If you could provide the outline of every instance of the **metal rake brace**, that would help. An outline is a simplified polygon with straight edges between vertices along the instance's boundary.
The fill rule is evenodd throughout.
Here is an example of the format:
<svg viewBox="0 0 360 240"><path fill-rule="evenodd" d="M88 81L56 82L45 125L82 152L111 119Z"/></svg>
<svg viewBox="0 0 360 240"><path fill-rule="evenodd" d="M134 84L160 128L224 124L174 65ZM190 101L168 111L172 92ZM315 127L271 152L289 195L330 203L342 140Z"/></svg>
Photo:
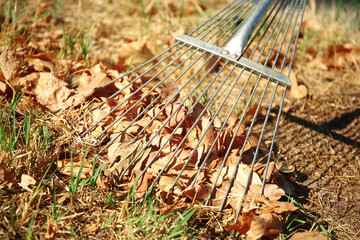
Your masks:
<svg viewBox="0 0 360 240"><path fill-rule="evenodd" d="M232 2L188 35L181 35L176 38L176 43L162 53L101 87L105 88L116 83L119 90L108 96L116 103L106 115L96 119L94 123L81 136L89 136L101 147L97 155L100 160L110 149L123 148L123 152L132 145L121 145L124 141L133 142L143 139L137 146L138 150L131 157L120 154L112 159L109 168L113 168L126 157L126 164L120 167L119 179L123 180L130 170L138 169L137 179L143 178L150 170L155 171L151 180L151 188L163 181L176 168L172 183L159 186L166 192L166 200L181 188L179 180L190 175L184 192L191 191L205 172L216 171L208 185L207 196L202 199L205 205L216 205L219 213L230 201L237 211L237 219L241 211L244 198L254 180L254 166L261 160L265 165L259 196L264 194L268 173L286 91L291 85L290 75L306 3L306 0L245 0ZM238 180L239 169L244 161L248 161L248 174L241 193L231 192ZM170 152L160 169L152 170L168 147ZM271 142L268 152L264 151L263 139L266 134L270 135ZM152 134L142 137L154 124L161 123ZM256 126L260 131L256 141L252 140ZM92 113L107 104L103 102L92 109ZM269 119L276 121L274 127L269 130ZM189 154L181 160L181 153L186 148ZM221 180L224 186L225 173L227 185L218 190ZM196 139L192 137L196 129L201 129ZM204 143L211 132L212 137L205 147ZM274 113L272 109L274 105L278 105L278 111ZM146 123L138 124L141 119L148 119ZM266 109L266 113L260 117L262 109ZM159 141L158 146L154 147L154 140ZM228 167L229 161L233 161L232 168ZM232 136L223 142L224 136ZM99 125L101 130L94 134ZM221 199L215 199L220 193ZM126 117L126 124L121 124ZM238 118L233 121L235 113ZM149 157L144 161L144 155ZM174 87L173 83L180 87Z"/></svg>

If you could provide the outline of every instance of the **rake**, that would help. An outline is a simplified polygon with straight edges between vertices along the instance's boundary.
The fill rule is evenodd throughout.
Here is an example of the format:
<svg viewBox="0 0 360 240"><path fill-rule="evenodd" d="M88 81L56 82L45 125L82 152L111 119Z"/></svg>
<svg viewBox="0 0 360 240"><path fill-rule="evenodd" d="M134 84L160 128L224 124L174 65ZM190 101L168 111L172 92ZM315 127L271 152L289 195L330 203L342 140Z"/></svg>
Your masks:
<svg viewBox="0 0 360 240"><path fill-rule="evenodd" d="M177 195L186 196L205 205L214 206L220 213L230 203L236 210L237 218L242 210L244 200L254 180L261 186L257 191L258 196L263 195L269 180L268 175L274 159L272 154L286 92L291 87L290 72L292 67L306 3L306 0L261 0L253 1L233 1L190 33L176 37L176 42L165 51L141 65L100 87L102 89L116 86L117 91L111 93L99 104L91 109L90 114L83 116L92 118L93 122L82 135L91 138L93 145L98 146L97 159L109 162L109 170L116 173L118 182L137 182L140 190L143 185L148 189L158 186L163 192L164 201L169 201ZM254 173L259 163L263 164L263 170L256 177ZM105 107L111 109L105 114L99 114ZM242 188L234 190L240 180ZM239 174L246 175L245 181Z"/></svg>

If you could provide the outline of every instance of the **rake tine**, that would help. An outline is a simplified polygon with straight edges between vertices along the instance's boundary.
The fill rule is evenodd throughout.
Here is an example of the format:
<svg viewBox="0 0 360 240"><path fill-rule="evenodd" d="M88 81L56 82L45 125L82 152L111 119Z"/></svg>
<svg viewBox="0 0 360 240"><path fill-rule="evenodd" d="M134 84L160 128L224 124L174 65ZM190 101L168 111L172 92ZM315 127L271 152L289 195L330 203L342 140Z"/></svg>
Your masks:
<svg viewBox="0 0 360 240"><path fill-rule="evenodd" d="M172 134L174 134L181 125L190 114L194 108L199 102L202 96L201 95L189 110L187 114L177 125L173 131ZM164 143L150 162L144 169L140 175L140 178L146 170L152 163L160 152L165 146L169 141L171 138L171 136L169 136L169 137ZM191 93L190 92L187 96L179 106L179 108L167 119L171 120L170 119L173 115L185 102L191 95L195 90L195 88L194 88ZM212 68L208 70L207 74L199 81L198 86L212 70L217 64L220 60L220 58L213 66ZM214 83L215 79L213 79L209 85L207 89ZM166 125L166 123L162 125L162 127ZM211 58L212 57L208 58L211 59ZM204 93L206 92L205 90ZM161 175L160 173L159 176Z"/></svg>
<svg viewBox="0 0 360 240"><path fill-rule="evenodd" d="M157 181L160 177L163 172L164 172L166 168L170 163L171 159L175 156L177 152L185 141L189 135L190 133L196 125L197 123L206 111L210 104L211 99L208 104L207 104L199 115L197 119L195 120L193 124L190 128L186 135L184 136L182 140L178 145L178 146L169 160L165 165L156 178L150 188L152 188ZM227 61L219 72L210 83L207 88L204 92L204 94L215 81L219 75L226 66L228 63ZM193 105L196 106L201 98L199 97L197 102ZM179 126L182 124L180 123L177 125ZM186 118L185 116L184 121Z"/></svg>
<svg viewBox="0 0 360 240"><path fill-rule="evenodd" d="M211 197L215 189L217 183L220 177L221 172L224 167L225 163L229 156L236 137L236 136L240 129L241 125L245 119L245 115L248 110L250 106L250 104L255 94L255 92L257 88L261 78L261 76L259 76L257 81L254 87L254 91L252 92L243 112L241 117L231 141L225 155L219 170L219 172L213 185L207 199L204 205L208 205L211 199ZM249 135L249 131L248 134L244 141L244 142L240 156L242 156L242 153L246 145ZM231 185L230 183L226 194L224 199L227 198L228 192ZM224 202L223 200L222 206L221 206L219 211L221 211L223 207ZM239 165L239 160L236 165L236 166ZM252 74L248 77L250 78Z"/></svg>
<svg viewBox="0 0 360 240"><path fill-rule="evenodd" d="M152 121L148 123L135 138L135 139L150 125L153 120L155 120L160 113L176 98L176 95L180 93L181 89L185 88L186 84L179 90L178 90L177 94L174 95L157 114L153 117ZM100 151L100 153L104 151L109 145L110 147L110 143L114 142L119 136L120 138L121 133L119 133L111 142ZM131 110L133 108L130 108L120 116L116 122L120 120L122 116L124 116L127 112ZM205 55L203 53L202 55L198 57L198 59L193 62L191 66L193 65ZM161 83L171 75L176 69L175 69L162 80ZM154 90L155 90L158 85L154 87L153 88L153 89L149 91L146 95L146 96ZM196 52L194 52L188 57L186 61L192 57ZM186 71L185 71L176 79L179 79L182 75L186 73ZM153 102L148 105L151 106L156 102L155 100L154 100ZM159 98L157 96L156 100ZM181 65L177 66L180 67ZM138 115L141 116L141 114ZM125 127L128 128L128 127L129 126ZM188 70L190 69L189 67ZM106 131L108 130L107 128ZM124 131L126 130L125 128ZM110 165L111 166L113 163Z"/></svg>
<svg viewBox="0 0 360 240"><path fill-rule="evenodd" d="M266 167L265 168L263 181L260 193L260 197L261 196L263 195L266 182L266 178L265 177L267 174L271 158L272 150L274 146L275 142L276 132L277 132L280 120L281 113L283 106L285 98L285 96L287 88L285 86L283 93L282 100L280 105L277 119L272 140L269 151L270 151L269 154L267 161ZM295 45L291 60L289 67L288 75L290 75L290 69L291 69L295 54L295 50L299 35L304 13L306 4L306 0L300 2L303 3L302 12L301 19L300 17L300 22L298 30L298 33L295 41ZM300 8L299 6L299 10L300 12Z"/></svg>
<svg viewBox="0 0 360 240"><path fill-rule="evenodd" d="M254 155L253 159L251 164L250 173L247 179L247 181L244 187L245 187L245 189L242 194L239 201L239 205L235 219L235 223L236 223L241 212L242 204L245 196L250 185L251 180L254 169L254 166L257 159L257 155L260 148L260 144L262 140L266 127L267 122L271 111L271 107L275 98L277 89L278 87L278 83L276 83L275 87L269 106L261 133L259 139ZM263 189L265 182L263 182L262 189L263 192ZM268 87L268 84L270 80L268 80L267 85ZM266 175L264 175L264 180L266 177ZM263 193L260 193L260 195L261 197ZM271 152L268 154L271 155Z"/></svg>
<svg viewBox="0 0 360 240"><path fill-rule="evenodd" d="M99 104L91 109L87 114L92 114L95 123L82 133L82 137L89 134L98 144L100 150L96 153L96 159L107 153L109 168L119 170L117 177L120 182L126 179L133 181L135 176L136 189L139 179L151 175L147 181L148 189L152 189L157 185L162 189L166 202L180 189L184 195L197 202L197 185L205 182L206 196L203 191L200 200L205 205L217 205L218 214L229 204L236 210L235 223L246 206L244 200L256 177L257 183L261 184L260 197L266 192L265 186L273 151L286 91L291 86L290 73L294 59L305 8L306 0L234 0L190 33L176 37L175 43L160 54L99 88L101 89L115 83L117 88L108 98L115 98L116 106ZM136 144L136 150L126 157L122 155L126 149L122 139L126 139L125 144ZM243 164L250 173L241 179L241 188L237 188ZM271 137L269 153L262 148L263 140ZM257 130L261 131L256 143L252 145L251 138ZM256 169L259 161L264 170L264 175L260 176ZM167 87L168 82L179 84L179 88ZM276 119L275 129L268 129L273 123L271 119ZM99 108L102 115L106 111L105 117L92 111ZM195 197L188 195L188 188L195 193ZM273 106L279 106L279 110L272 112ZM266 114L262 115L262 108L266 108ZM221 114L224 109L230 112ZM212 175L203 177L203 173Z"/></svg>
<svg viewBox="0 0 360 240"><path fill-rule="evenodd" d="M160 72L154 76L145 84L140 88L138 89L121 103L119 104L114 108L105 116L99 120L83 133L82 132L82 136L86 135L86 134L102 121L109 115L115 111L124 103L138 92L142 89L141 88L145 86L158 76L162 72L169 66L171 65L187 52L191 49L188 49L184 52L164 68L163 68L161 72ZM121 89L116 92L108 98L112 98L118 95L125 89L128 87L137 80L169 58L177 52L183 47L186 45L182 44L179 49L169 55L168 56L157 63L152 67L133 80ZM121 76L102 86L103 87L107 86L110 84L115 82L121 78L126 76L142 67L152 62L159 57L163 55L172 48L177 45L175 44L157 56L143 64L139 67ZM108 129L106 129L97 136L93 141L97 141L98 138L104 134L105 134ZM218 32L221 31L221 27L217 32L213 34L209 39L213 38L217 33ZM102 102L101 104L93 108L92 111L104 104ZM201 39L203 38L213 30L209 30ZM224 15L229 13L230 9L224 13ZM149 94L156 88L154 88L147 94ZM222 35L216 40L217 41L220 39ZM215 29L217 25L216 25L212 27ZM230 30L231 26L227 28ZM162 81L162 82L166 80L166 78ZM196 35L197 37L200 33ZM188 59L184 61L184 62L188 60L190 57ZM237 18L241 18L242 14L240 17ZM140 99L139 102L141 101Z"/></svg>
<svg viewBox="0 0 360 240"><path fill-rule="evenodd" d="M180 108L185 102L192 94L195 90L195 87L185 98L179 105L179 106L167 119L160 128L154 135L146 144L144 148L148 146L151 142L161 130L170 120L174 115ZM123 175L137 159L140 155L141 152L139 152L129 164L129 165L123 172L120 176L120 179L122 179ZM199 70L190 77L188 81L191 81L204 66L210 61L212 57L210 56L208 59ZM146 170L152 163L155 158L160 152L162 150L160 150L156 153L158 154L154 157L153 158L143 171L142 173L146 171ZM198 83L196 87L200 85L200 83L204 80L207 75L205 75L203 79ZM169 140L170 140L171 136L170 136L163 145L162 149ZM179 127L181 124L180 122L177 126L177 128L172 132L176 132L176 131ZM190 113L191 111L195 105L189 110ZM212 68L214 68L216 64L214 64ZM207 72L209 73L212 69L211 69ZM183 122L186 117L181 121ZM139 177L140 177L143 175L141 174Z"/></svg>
<svg viewBox="0 0 360 240"><path fill-rule="evenodd" d="M195 151L198 147L205 136L208 130L206 130L200 139L197 145L192 152L192 153L189 158L189 159L184 165L182 169L179 173L177 177L174 181L174 182L170 188L169 192L167 193L166 198L167 199L170 193L170 192L174 187L176 183L180 177L183 171L186 167L187 165L190 161L192 157L195 153ZM230 90L222 104L214 115L209 125L210 126L214 121L222 106L225 102L226 98L230 95L231 91L232 90ZM235 66L230 72L221 85L212 98L209 103L212 102L213 98L217 95L219 91L235 68ZM201 166L195 178L192 182L191 188L192 188L203 166ZM223 129L224 128L222 128L218 134L216 140L213 142L216 142L221 133ZM210 149L208 156L215 145L215 144L213 144ZM233 86L234 88L236 84L240 77L240 75L235 82ZM202 165L204 165L209 157L206 157ZM265 34L261 37L261 41L262 40ZM254 50L251 56L255 53L255 50ZM257 48L258 47L260 42L259 42L256 47ZM227 120L224 123L223 127L224 127ZM272 10L276 7L276 4ZM230 114L233 110L233 108L230 112ZM277 11L281 10L279 8ZM272 22L274 18L270 21ZM261 52L260 57L262 54ZM230 117L230 115L227 116ZM235 107L236 103L234 106Z"/></svg>
<svg viewBox="0 0 360 240"><path fill-rule="evenodd" d="M307 0L302 0L303 3L302 12L300 19L299 25L295 40L294 47L291 59L289 66L289 69L287 75L290 76L290 74L292 67L295 56L295 52L297 47L298 39L299 39L300 31L303 20L305 9L305 5L306 7Z"/></svg>
<svg viewBox="0 0 360 240"><path fill-rule="evenodd" d="M280 109L278 115L276 126L275 128L270 150L269 155L265 169L263 177L263 181L260 192L260 196L262 196L263 195L266 182L266 178L268 170L275 138L278 125L285 96L286 91L285 87ZM250 172L252 173L260 145L261 140L262 140L266 125L271 109L272 104L275 97L276 91L278 87L278 83L277 83L272 97L266 117L264 121L264 125L259 138L259 143L257 146L252 163ZM235 220L236 223L240 214L241 210L242 203L246 193L246 191L244 191L241 197L239 202L239 206ZM290 44L290 40L289 42L289 46L287 47L285 56L282 65L281 71L282 71L287 54ZM250 174L247 180L246 187L247 188L248 188L251 180L251 176ZM295 21L293 30L295 27L295 23L297 22L297 18L300 10L300 7ZM293 31L292 30L292 32L291 37L293 33Z"/></svg>
<svg viewBox="0 0 360 240"><path fill-rule="evenodd" d="M210 148L209 152L206 156L202 164L199 168L196 175L193 180L191 185L190 188L193 188L196 181L198 177L206 162L210 156L210 152L214 147L217 141L224 129L228 120L229 120L231 114L234 110L247 85L250 79L250 77L248 77L241 90L236 100L223 123L213 143ZM239 80L242 75L244 71L244 69L243 69L236 79L236 83ZM223 104L225 104L225 101L223 101ZM218 111L220 111L219 109ZM235 85L234 86L235 88Z"/></svg>
<svg viewBox="0 0 360 240"><path fill-rule="evenodd" d="M221 205L219 212L222 211L224 206L233 183L236 176L237 168L238 164L239 165L242 158L243 153L245 149L245 144L244 144L242 148L236 164L236 167L234 171L230 180L230 182ZM246 137L244 142L246 143L251 132L259 109L265 95L265 93L269 83L269 80L268 80L260 101L258 105L257 109L255 113ZM255 163L253 160L250 173L248 177L247 182L245 186L245 190L241 199L240 202L242 202L246 192L247 192L252 174L253 168L253 167ZM280 51L278 51L276 58L273 64L273 69L275 68L276 64ZM289 13L291 8L290 7L281 27L281 30ZM271 52L270 52L267 59L266 64L270 57ZM281 45L280 50L282 47L285 37L281 43ZM272 50L275 45L276 41L275 40L272 48ZM281 31L280 30L279 32L276 38L277 39ZM291 18L292 20L293 15L292 13ZM259 146L260 144L260 140L258 144ZM287 27L286 32L286 34L288 29ZM295 12L296 8L294 8ZM260 81L260 77L259 75L259 79Z"/></svg>
<svg viewBox="0 0 360 240"><path fill-rule="evenodd" d="M195 35L195 37L199 35L209 28L212 25L209 25L204 29L201 32L200 29L208 23L214 20L214 22L215 22L226 14L230 12L234 8L238 7L237 8L243 4L243 2L239 3L237 0L235 0L231 3L230 3L217 13L202 24L197 28L190 33L189 34L191 35L198 31L200 31L199 33ZM127 72L107 83L103 85L98 88L99 90L106 87L107 86L114 83L120 79L123 78L136 71L153 62L158 59L162 56L170 52L170 50L177 46L177 44L174 44L165 50L161 53L149 60L137 67ZM172 56L175 52L173 52L173 53L167 56L163 59L157 63L151 68L146 71L137 78L132 81L127 85L121 89L110 96L109 98L112 98L116 96L122 92L123 90L129 86L134 82L139 79L154 68ZM101 103L91 109L91 111L93 111L101 106L105 103ZM91 128L80 135L83 136L89 132L92 128ZM238 2L235 6L230 7L234 2ZM92 124L95 126L101 121L105 119L101 119L98 123ZM222 16L221 13L225 11L225 12ZM209 32L205 35L206 36Z"/></svg>
<svg viewBox="0 0 360 240"><path fill-rule="evenodd" d="M215 113L207 128L204 132L188 159L188 160L180 171L172 186L170 188L167 194L165 199L167 200L168 197L172 189L175 187L176 183L185 169L188 164L195 153L200 144L205 137L209 129L215 120L217 115L218 115L222 107L225 103L227 98L231 93L240 78L241 77L238 77L232 86L221 105ZM226 121L224 121L223 127L219 132L212 145L209 150L209 152L205 158L201 167L199 168L198 173L195 177L191 186L191 188L192 188L202 168L205 164L208 159L208 157L210 154L222 131L226 124ZM203 113L213 101L217 94L223 86L235 69L235 65L230 71L229 73L216 92L205 107L203 111ZM193 125L194 127L195 125L199 119L197 119L197 120ZM229 118L232 111L230 111ZM200 116L202 115L201 113Z"/></svg>
<svg viewBox="0 0 360 240"><path fill-rule="evenodd" d="M102 135L106 133L106 131L120 120L122 116L123 116L128 112L135 106L133 106L129 109L123 114L109 126L95 138L95 140ZM135 141L137 138L156 118L165 108L169 103L170 105L170 100L149 123L139 132L135 138ZM99 155L117 139L121 136L121 133L120 133L113 139L102 149L100 151L98 154ZM151 90L150 90L148 94L138 101L139 103L143 99L155 89L158 85ZM215 32L209 39L213 38L216 34ZM223 34L215 41L215 43L220 39ZM131 122L124 130L124 131L129 127L130 127ZM113 109L110 113L116 110L117 109ZM244 15L242 15L238 17L239 19ZM184 72L179 76L181 77L185 72ZM161 82L161 83L167 79L167 77ZM110 168L114 163L114 161L111 165L110 163ZM229 26L228 29L229 30L232 26ZM179 78L178 78L174 81L176 82ZM182 89L183 89L186 84L185 84ZM187 61L186 59L184 62ZM171 74L167 75L170 76ZM126 100L122 101L125 102ZM220 31L219 29L218 33ZM158 130L157 134L159 132ZM191 56L188 58L189 59ZM173 71L174 72L176 69ZM154 100L153 103L155 102ZM119 105L116 107L117 108Z"/></svg>

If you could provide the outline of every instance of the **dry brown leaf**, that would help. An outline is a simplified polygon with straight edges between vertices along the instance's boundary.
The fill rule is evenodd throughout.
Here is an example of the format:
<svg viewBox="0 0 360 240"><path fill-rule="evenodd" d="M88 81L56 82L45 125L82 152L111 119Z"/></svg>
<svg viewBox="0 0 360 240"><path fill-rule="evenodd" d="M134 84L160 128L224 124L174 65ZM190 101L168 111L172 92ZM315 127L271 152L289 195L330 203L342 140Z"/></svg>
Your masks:
<svg viewBox="0 0 360 240"><path fill-rule="evenodd" d="M91 176L93 171L92 168L93 168L93 164L86 159L78 157L74 157L76 158L73 158L73 172L74 176L78 176L83 161L85 161L83 167L80 178L85 179ZM71 176L71 159L64 159L63 160L59 160L56 164L58 168L60 173L65 174L63 175Z"/></svg>
<svg viewBox="0 0 360 240"><path fill-rule="evenodd" d="M25 89L29 91L32 91L36 85L38 80L40 76L39 72L34 72L32 73L27 75L23 77L17 77L10 80L10 84L14 87L20 85L20 91L24 91Z"/></svg>
<svg viewBox="0 0 360 240"><path fill-rule="evenodd" d="M163 206L158 207L158 211L159 209L163 215L167 215L168 214L172 211L177 210L184 208L188 208L193 207L190 204L178 203L176 204L175 204Z"/></svg>
<svg viewBox="0 0 360 240"><path fill-rule="evenodd" d="M319 232L297 232L299 233L295 233L289 240L327 240L328 238L326 236Z"/></svg>
<svg viewBox="0 0 360 240"><path fill-rule="evenodd" d="M36 71L42 72L43 71L50 72L54 72L54 70L55 64L52 62L51 57L46 54L42 53L41 54L33 55L29 55L25 56L25 60L29 63L29 65L34 67Z"/></svg>
<svg viewBox="0 0 360 240"><path fill-rule="evenodd" d="M96 180L97 187L98 185L101 188L109 188L110 186L109 182L107 181L106 177L101 174Z"/></svg>
<svg viewBox="0 0 360 240"><path fill-rule="evenodd" d="M171 117L168 123L167 124L168 127L172 128L177 126L179 122L185 118L186 112L185 107L175 103L170 103L169 105L165 107L165 113L168 118L171 116ZM175 114L172 116L170 115Z"/></svg>
<svg viewBox="0 0 360 240"><path fill-rule="evenodd" d="M201 144L211 146L215 140L216 136L214 127L211 125L210 124L211 118L209 117L205 117L201 119L201 127L202 131L201 132L201 136L205 135L203 140L201 143Z"/></svg>
<svg viewBox="0 0 360 240"><path fill-rule="evenodd" d="M232 112L227 122L228 126L232 127L236 125L236 124L239 120L239 119L236 113L234 112Z"/></svg>
<svg viewBox="0 0 360 240"><path fill-rule="evenodd" d="M304 85L298 85L296 76L297 75L293 72L290 73L290 77L292 84L292 85L289 91L290 95L294 98L296 99L300 99L306 97L308 93L307 87Z"/></svg>
<svg viewBox="0 0 360 240"><path fill-rule="evenodd" d="M67 88L67 84L64 81L60 80L51 73L44 72L40 72L40 77L37 85L34 92L37 96L37 101L49 109L53 111L57 110L63 106L67 98L69 98L73 91Z"/></svg>
<svg viewBox="0 0 360 240"><path fill-rule="evenodd" d="M235 230L243 234L245 234L249 231L252 220L253 221L255 214L255 210L251 210L253 211L246 212L240 215L238 221L233 225L228 226L227 229L230 230Z"/></svg>
<svg viewBox="0 0 360 240"><path fill-rule="evenodd" d="M54 227L51 221L48 221L46 228L45 239L53 239L55 238L56 228L56 222Z"/></svg>
<svg viewBox="0 0 360 240"><path fill-rule="evenodd" d="M257 198L255 199L255 203L260 203L264 205L260 208L259 212L268 212L280 214L286 212L292 211L296 211L298 208L293 203L276 201L277 200L270 200L263 196L259 198Z"/></svg>
<svg viewBox="0 0 360 240"><path fill-rule="evenodd" d="M196 175L197 171L195 170L184 170L180 176L174 187L171 192L177 195L181 195L183 194L185 189L190 185L194 176ZM159 181L158 188L165 192L169 192L171 186L174 184L175 180L180 172L181 171L175 171L171 169L168 173L162 175ZM199 190L201 189L196 189Z"/></svg>
<svg viewBox="0 0 360 240"><path fill-rule="evenodd" d="M160 93L164 103L165 103L170 100L170 99L174 97L175 98L171 101L174 103L176 103L180 100L179 98L180 96L178 92L179 90L178 86L175 82L171 82L165 85L160 88ZM175 95L176 93L176 97Z"/></svg>
<svg viewBox="0 0 360 240"><path fill-rule="evenodd" d="M211 186L210 186L205 182L198 181L194 186L192 189L185 189L183 195L194 201L194 200L199 203L203 202L204 200L208 198L211 188Z"/></svg>
<svg viewBox="0 0 360 240"><path fill-rule="evenodd" d="M5 169L1 163L1 160L0 162L0 180L3 184L4 182L8 188L8 189L12 189L13 187L16 183L16 173L13 171L9 171L5 170ZM1 154L0 156L1 158Z"/></svg>
<svg viewBox="0 0 360 240"><path fill-rule="evenodd" d="M336 46L331 47L330 50L329 55L325 57L322 57L321 60L323 64L330 68L336 68L343 67L346 62L348 62L356 64L360 61L360 46L355 46L351 43L347 43L347 44Z"/></svg>
<svg viewBox="0 0 360 240"><path fill-rule="evenodd" d="M108 85L105 87L100 87L110 82L111 80L103 66L100 64L98 64L86 71L77 79L76 79L78 84L77 89L79 91L85 91L94 90L94 91L97 96L101 96L105 95L105 96L110 93L111 94L119 90L113 83Z"/></svg>
<svg viewBox="0 0 360 240"><path fill-rule="evenodd" d="M153 57L151 50L147 47L146 43L147 39L144 38L140 41L124 41L120 44L121 48L119 49L118 50L119 54L119 58L123 60L125 64L125 65L129 66L132 64L136 65L140 63L142 63L149 59Z"/></svg>
<svg viewBox="0 0 360 240"><path fill-rule="evenodd" d="M143 162L147 160L152 149L150 148L143 149L144 143L142 139L140 139L134 142L134 141L130 139L126 139L120 143L116 142L110 146L108 155L111 163L118 158L118 160L107 172L111 173L112 175L119 176L125 168L127 168L137 155L140 153L135 162L131 166L128 171L129 171L128 176L131 176L133 171L135 170L134 174L136 175L140 169L143 164Z"/></svg>
<svg viewBox="0 0 360 240"><path fill-rule="evenodd" d="M7 93L9 89L8 90L7 84L1 81L0 82L0 96L5 96Z"/></svg>
<svg viewBox="0 0 360 240"><path fill-rule="evenodd" d="M285 195L285 191L283 189L279 188L279 186L275 184L265 184L264 191L263 195L273 201L279 200L281 197ZM250 194L253 196L259 196L259 195L261 188L261 184L254 184L250 186L249 193Z"/></svg>
<svg viewBox="0 0 360 240"><path fill-rule="evenodd" d="M319 57L317 57L313 58L312 56L308 56L309 60L306 65L307 68L315 69L319 69L325 71L329 70L328 69L328 67L323 63L321 58Z"/></svg>
<svg viewBox="0 0 360 240"><path fill-rule="evenodd" d="M16 59L15 57L15 53L11 51L7 50L6 50L2 52L0 56L0 68L5 78L5 79L9 80L15 71L17 67Z"/></svg>
<svg viewBox="0 0 360 240"><path fill-rule="evenodd" d="M98 233L96 232L100 231L100 227L95 224L89 224L85 226L84 231L84 232L91 233Z"/></svg>
<svg viewBox="0 0 360 240"><path fill-rule="evenodd" d="M255 114L258 107L258 104L255 104L251 106L246 113L246 118L252 118ZM262 106L260 106L258 112L258 114L261 113L262 109Z"/></svg>
<svg viewBox="0 0 360 240"><path fill-rule="evenodd" d="M276 169L282 173L291 173L295 171L295 165L288 164L277 159L276 159L275 163L276 167Z"/></svg>
<svg viewBox="0 0 360 240"><path fill-rule="evenodd" d="M135 142L131 140L127 140L129 141L120 142L116 142L111 145L108 149L108 156L110 160L111 161L118 157L120 158L119 164L120 162L122 167L126 166L129 163L124 161L130 157L130 156L134 154L134 153L138 148L141 142L140 140L139 140Z"/></svg>
<svg viewBox="0 0 360 240"><path fill-rule="evenodd" d="M37 97L37 101L44 106L52 111L56 111L62 109L72 106L76 106L85 100L89 96L93 94L94 89L86 90L78 92L69 89L64 81L59 79L51 73L45 72L40 72L40 77L37 85L34 91Z"/></svg>
<svg viewBox="0 0 360 240"><path fill-rule="evenodd" d="M237 174L235 180L236 181L240 183L244 188L250 174L251 170L250 166L245 164L239 164L238 167ZM253 172L251 180L251 184L262 184L262 182L259 176L256 172ZM230 178L233 173L235 169L235 166L229 166L229 173L231 173L227 176Z"/></svg>
<svg viewBox="0 0 360 240"><path fill-rule="evenodd" d="M228 227L228 230L235 230L243 234L246 234L247 239L259 239L264 236L268 236L275 235L281 232L282 228L282 217L276 214L268 212L263 212L259 214L257 210L253 209L240 215L237 223Z"/></svg>
<svg viewBox="0 0 360 240"><path fill-rule="evenodd" d="M275 235L281 232L282 230L281 216L275 214L269 213L263 213L258 216L259 215L254 215L254 217L252 221L251 222L249 231L246 232L247 239L252 240L259 239L264 236Z"/></svg>
<svg viewBox="0 0 360 240"><path fill-rule="evenodd" d="M62 108L73 107L77 106L86 100L89 96L93 95L94 91L94 89L88 89L90 90L86 90L77 92L69 97L70 98L66 99L65 103L61 106Z"/></svg>
<svg viewBox="0 0 360 240"><path fill-rule="evenodd" d="M139 198L143 197L146 192L149 188L149 187L152 183L155 177L147 172L145 172L138 180L136 186L136 188L135 197ZM134 174L129 182L129 184L126 188L127 190L131 188L130 187L134 185L134 181L136 180L136 175Z"/></svg>
<svg viewBox="0 0 360 240"><path fill-rule="evenodd" d="M21 177L21 182L19 184L21 187L31 192L33 191L29 188L30 185L34 185L36 184L36 180L32 177L28 175L24 174L22 174Z"/></svg>

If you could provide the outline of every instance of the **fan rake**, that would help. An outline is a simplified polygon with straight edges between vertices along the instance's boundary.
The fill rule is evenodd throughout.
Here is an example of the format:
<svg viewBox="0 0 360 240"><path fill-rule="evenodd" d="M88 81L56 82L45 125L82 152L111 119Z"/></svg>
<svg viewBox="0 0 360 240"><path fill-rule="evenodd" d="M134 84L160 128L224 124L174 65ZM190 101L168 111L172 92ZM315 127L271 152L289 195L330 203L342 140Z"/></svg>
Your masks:
<svg viewBox="0 0 360 240"><path fill-rule="evenodd" d="M252 186L258 185L256 196L266 195L266 188L276 159L272 156L281 113L287 89L291 87L290 73L293 63L306 1L302 0L277 0L237 1L232 2L193 31L187 35L181 35L176 38L176 43L160 54L99 88L104 89L114 85L119 90L112 93L98 105L92 108L89 114L83 117L92 119L93 124L81 135L89 137L98 148L97 159L108 162L108 170L113 172L120 183L137 184L138 191L158 187L163 193L163 199L168 202L176 196L185 196L196 202L215 207L219 212L229 205L236 209L238 217L243 207L246 196ZM96 114L106 107L111 109L105 114Z"/></svg>

